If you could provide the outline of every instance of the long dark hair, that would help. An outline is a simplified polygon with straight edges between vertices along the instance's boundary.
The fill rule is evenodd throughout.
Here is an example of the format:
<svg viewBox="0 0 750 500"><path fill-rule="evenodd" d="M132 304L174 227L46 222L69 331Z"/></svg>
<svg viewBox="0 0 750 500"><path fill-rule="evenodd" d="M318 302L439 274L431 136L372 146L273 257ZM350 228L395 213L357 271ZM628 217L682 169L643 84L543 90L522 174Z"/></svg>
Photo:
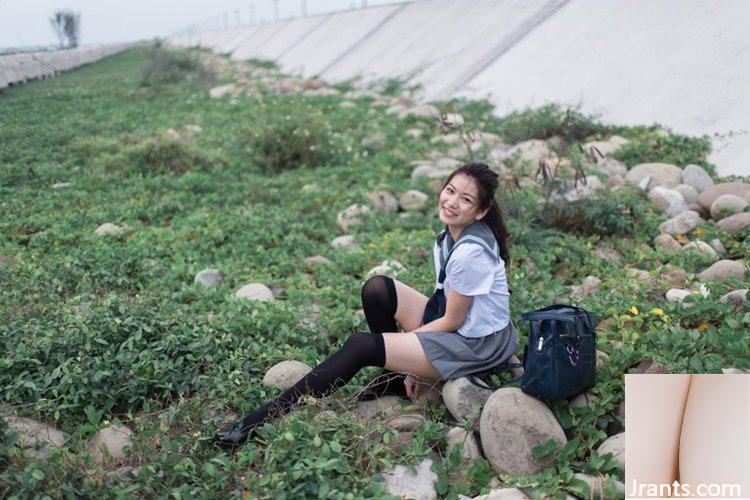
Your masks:
<svg viewBox="0 0 750 500"><path fill-rule="evenodd" d="M510 265L508 248L507 244L508 234L502 210L494 195L499 183L498 174L490 169L488 165L480 162L473 162L464 164L451 173L445 182L441 191L445 188L455 175L461 173L473 178L478 185L479 197L478 207L479 211L490 208L480 221L486 223L492 231L498 243L501 257L505 263L506 267ZM446 235L449 227L446 225Z"/></svg>

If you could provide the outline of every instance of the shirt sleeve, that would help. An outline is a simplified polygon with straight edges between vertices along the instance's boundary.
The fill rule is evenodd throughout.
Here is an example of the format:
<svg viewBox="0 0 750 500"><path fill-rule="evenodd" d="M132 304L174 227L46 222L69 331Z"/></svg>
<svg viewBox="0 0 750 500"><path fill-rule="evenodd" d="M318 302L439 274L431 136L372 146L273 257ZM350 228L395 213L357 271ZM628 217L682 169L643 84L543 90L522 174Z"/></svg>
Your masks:
<svg viewBox="0 0 750 500"><path fill-rule="evenodd" d="M446 269L446 283L449 288L462 295L471 296L485 294L490 292L494 279L493 265L490 257L481 245L470 243L465 243L458 247L451 257Z"/></svg>

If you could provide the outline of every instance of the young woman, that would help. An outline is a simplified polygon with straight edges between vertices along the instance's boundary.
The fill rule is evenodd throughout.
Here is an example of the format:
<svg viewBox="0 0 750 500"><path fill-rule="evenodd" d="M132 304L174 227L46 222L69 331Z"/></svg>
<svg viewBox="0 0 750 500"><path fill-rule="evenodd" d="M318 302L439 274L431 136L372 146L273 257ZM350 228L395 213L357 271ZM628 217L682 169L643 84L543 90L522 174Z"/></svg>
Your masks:
<svg viewBox="0 0 750 500"><path fill-rule="evenodd" d="M231 426L215 434L214 438L220 445L239 446L255 428L290 411L302 395L323 396L344 385L366 366L384 367L383 375L373 380L359 396L360 401L391 393L414 397L420 393L420 379L434 380L459 378L468 374L487 371L513 358L518 345L518 335L509 314L509 293L504 266L508 260L507 233L500 207L494 197L499 176L484 163L470 163L461 166L449 175L439 195L438 203L439 217L446 227L437 238L434 249L435 266L437 275L436 292L430 299L406 285L387 276L377 275L367 280L362 290L362 303L370 331L351 334L341 347L290 388Z"/></svg>

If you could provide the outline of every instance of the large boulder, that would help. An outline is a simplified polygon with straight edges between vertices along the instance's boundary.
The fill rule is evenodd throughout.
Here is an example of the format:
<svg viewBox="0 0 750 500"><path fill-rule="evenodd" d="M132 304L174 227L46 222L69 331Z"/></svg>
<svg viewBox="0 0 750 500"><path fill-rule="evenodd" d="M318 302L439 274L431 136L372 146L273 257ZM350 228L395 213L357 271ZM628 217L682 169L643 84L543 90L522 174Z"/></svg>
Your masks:
<svg viewBox="0 0 750 500"><path fill-rule="evenodd" d="M562 446L566 443L565 433L549 408L539 400L522 392L520 388L509 387L499 389L492 394L485 404L480 419L481 442L487 459L499 474L505 474L527 476L539 472L554 462L554 455L549 455L540 459L534 458L531 449L552 439Z"/></svg>
<svg viewBox="0 0 750 500"><path fill-rule="evenodd" d="M698 240L687 243L683 248L683 250L688 251L692 251L697 252L710 257L717 257L717 253L708 243Z"/></svg>
<svg viewBox="0 0 750 500"><path fill-rule="evenodd" d="M456 421L461 422L464 418L470 414L474 405L478 405L480 412L482 407L493 392L487 389L480 388L473 384L465 376L457 379L447 380L442 389L442 396L446 407Z"/></svg>
<svg viewBox="0 0 750 500"><path fill-rule="evenodd" d="M122 426L112 425L101 430L97 433L89 444L86 449L93 457L96 463L104 463L107 457L107 454L111 456L114 461L118 461L125 457L125 447L131 445L131 437L133 433L128 427Z"/></svg>
<svg viewBox="0 0 750 500"><path fill-rule="evenodd" d="M397 465L390 469L381 473L384 479L385 488L387 492L399 498L405 498L419 500L433 500L437 498L437 494L434 484L438 478L436 473L430 469L433 463L432 459L427 458L421 461L416 467L416 473L412 473L409 467L402 465Z"/></svg>
<svg viewBox="0 0 750 500"><path fill-rule="evenodd" d="M687 209L687 205L681 193L675 189L672 189L656 186L649 191L649 198L661 208L662 212L665 212L669 215L673 216Z"/></svg>
<svg viewBox="0 0 750 500"><path fill-rule="evenodd" d="M750 212L742 212L724 218L717 222L716 226L733 235L739 234L747 228L750 224Z"/></svg>
<svg viewBox="0 0 750 500"><path fill-rule="evenodd" d="M263 386L285 390L291 387L312 370L312 367L304 363L294 360L286 360L272 366L266 373L262 381Z"/></svg>
<svg viewBox="0 0 750 500"><path fill-rule="evenodd" d="M63 446L66 441L66 435L61 431L45 423L29 418L9 418L8 423L11 428L18 431L18 443L25 453L28 453L37 458L45 458L51 449Z"/></svg>
<svg viewBox="0 0 750 500"><path fill-rule="evenodd" d="M697 275L700 280L715 281L725 281L731 279L745 280L746 268L747 267L739 262L727 259L716 262L707 269Z"/></svg>
<svg viewBox="0 0 750 500"><path fill-rule="evenodd" d="M659 229L663 232L673 235L679 235L688 233L704 222L703 220L697 212L691 210L687 210L663 222L659 225Z"/></svg>
<svg viewBox="0 0 750 500"><path fill-rule="evenodd" d="M643 189L648 190L657 186L669 188L673 188L682 183L682 170L678 167L674 165L665 163L643 163L635 166L628 171L625 177L626 182L635 186L639 186L644 178L650 177L650 181Z"/></svg>
<svg viewBox="0 0 750 500"><path fill-rule="evenodd" d="M681 249L682 247L678 241L674 239L673 235L664 233L659 235L654 238L653 242L655 249L662 251L676 251Z"/></svg>
<svg viewBox="0 0 750 500"><path fill-rule="evenodd" d="M683 183L692 186L699 194L711 187L714 183L710 176L701 166L690 164L683 168L682 179Z"/></svg>
<svg viewBox="0 0 750 500"><path fill-rule="evenodd" d="M750 201L750 184L735 182L717 184L700 193L698 199L698 203L706 209L709 210L716 199L725 194L731 194Z"/></svg>
<svg viewBox="0 0 750 500"><path fill-rule="evenodd" d="M259 283L250 283L237 290L234 295L237 298L245 299L253 301L274 301L275 299L271 290L266 285Z"/></svg>
<svg viewBox="0 0 750 500"><path fill-rule="evenodd" d="M731 194L725 194L718 197L711 205L710 209L711 217L715 220L719 220L735 214L743 212L748 205L748 201L738 196Z"/></svg>

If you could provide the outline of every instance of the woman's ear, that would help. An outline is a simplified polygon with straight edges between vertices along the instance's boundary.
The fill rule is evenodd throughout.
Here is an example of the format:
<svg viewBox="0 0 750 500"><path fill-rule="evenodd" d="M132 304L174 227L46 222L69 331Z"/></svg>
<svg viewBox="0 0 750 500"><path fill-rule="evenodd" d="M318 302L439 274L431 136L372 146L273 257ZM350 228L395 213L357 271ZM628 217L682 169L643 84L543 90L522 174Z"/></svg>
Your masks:
<svg viewBox="0 0 750 500"><path fill-rule="evenodd" d="M488 207L487 209L486 209L476 216L476 220L480 220L488 213L489 209Z"/></svg>

